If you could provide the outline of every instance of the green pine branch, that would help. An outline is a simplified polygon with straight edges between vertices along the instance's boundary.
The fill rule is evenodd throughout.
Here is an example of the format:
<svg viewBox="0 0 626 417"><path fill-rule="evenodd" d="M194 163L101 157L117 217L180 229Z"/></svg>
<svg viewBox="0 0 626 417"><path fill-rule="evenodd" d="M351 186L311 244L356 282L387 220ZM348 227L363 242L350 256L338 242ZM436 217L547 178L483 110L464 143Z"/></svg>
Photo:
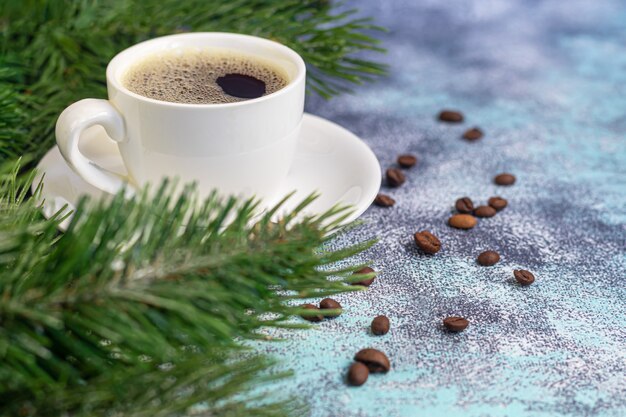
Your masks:
<svg viewBox="0 0 626 417"><path fill-rule="evenodd" d="M172 415L186 410L195 403L206 402L214 415L282 415L295 404L269 404L250 414L249 401L239 400L253 381L258 384L270 363L262 358L243 359L235 338L257 338L260 327L304 327L288 319L302 311L292 303L300 298L333 294L356 288L329 277L347 277L358 266L334 269L333 265L371 246L372 241L335 251L322 249L347 213L347 208L337 208L319 216L307 217L301 213L315 197L308 198L278 223L271 221L280 204L255 221L256 201L221 200L216 194L199 204L191 187L175 199L165 183L152 198L146 193L129 202L120 194L109 202L81 201L70 226L62 236L55 230L61 217L45 220L38 216L37 196L28 198L26 189L32 177L17 178L17 166L2 175L0 183L0 295L0 416L23 412L50 416L69 411L76 415L93 415L115 410L131 415ZM143 380L157 382L149 391L133 384Z"/></svg>
<svg viewBox="0 0 626 417"><path fill-rule="evenodd" d="M0 23L2 34L0 41L0 67L10 67L15 73L10 82L20 97L10 99L19 103L26 115L27 124L16 125L27 131L11 141L0 141L0 157L16 157L27 153L39 158L54 142L53 132L56 119L63 109L73 102L86 97L106 98L105 67L109 60L122 49L149 38L185 31L220 31L246 33L276 40L293 48L304 58L308 68L308 88L327 98L349 90L349 86L369 81L385 72L384 65L360 57L360 53L366 51L382 52L378 40L371 35L383 30L366 19L355 18L355 11L339 11L327 2L318 0L103 0L81 1L59 0L9 0L3 7ZM6 78L0 70L0 91ZM0 123L0 138L6 137L6 133ZM0 92L0 107L5 93Z"/></svg>

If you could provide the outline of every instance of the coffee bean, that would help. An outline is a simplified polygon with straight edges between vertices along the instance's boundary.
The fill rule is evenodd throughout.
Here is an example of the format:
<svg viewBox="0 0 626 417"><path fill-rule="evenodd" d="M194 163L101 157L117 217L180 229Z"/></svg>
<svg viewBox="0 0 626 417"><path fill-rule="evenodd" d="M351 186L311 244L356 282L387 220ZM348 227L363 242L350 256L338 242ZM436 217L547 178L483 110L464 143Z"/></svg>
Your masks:
<svg viewBox="0 0 626 417"><path fill-rule="evenodd" d="M381 207L390 207L394 205L396 201L389 196L381 193L379 193L376 197L374 201L374 204Z"/></svg>
<svg viewBox="0 0 626 417"><path fill-rule="evenodd" d="M467 328L469 324L468 320L462 317L452 316L453 317L448 317L443 320L443 323L446 329L453 332L458 332L462 331Z"/></svg>
<svg viewBox="0 0 626 417"><path fill-rule="evenodd" d="M453 110L443 110L439 113L438 117L440 121L442 121L450 123L458 123L463 122L464 118L463 114L460 112Z"/></svg>
<svg viewBox="0 0 626 417"><path fill-rule="evenodd" d="M476 217L483 218L493 217L496 213L496 210L492 207L487 205L483 205L478 207L474 210L474 214Z"/></svg>
<svg viewBox="0 0 626 417"><path fill-rule="evenodd" d="M508 202L506 199L496 196L494 197L489 198L488 202L489 206L493 207L496 211L499 211L503 209L508 206Z"/></svg>
<svg viewBox="0 0 626 417"><path fill-rule="evenodd" d="M384 373L389 371L390 367L390 362L386 355L382 352L378 350L370 348L366 348L361 350L355 355L354 360L362 363L368 367L369 371L375 373L380 372Z"/></svg>
<svg viewBox="0 0 626 417"><path fill-rule="evenodd" d="M481 129L480 129L476 127L466 130L462 136L463 138L469 141L475 141L483 137L483 133Z"/></svg>
<svg viewBox="0 0 626 417"><path fill-rule="evenodd" d="M489 250L489 251L482 252L477 258L477 261L480 265L485 266L492 266L496 264L500 259L500 254L499 256L498 252Z"/></svg>
<svg viewBox="0 0 626 417"><path fill-rule="evenodd" d="M448 223L451 227L462 229L471 229L478 223L475 217L471 215L467 214L455 214L449 218Z"/></svg>
<svg viewBox="0 0 626 417"><path fill-rule="evenodd" d="M360 362L354 362L350 367L348 373L347 380L350 385L355 386L360 386L364 384L367 380L369 375L369 370L367 366Z"/></svg>
<svg viewBox="0 0 626 417"><path fill-rule="evenodd" d="M324 316L324 317L331 318L339 316L342 312L336 313L328 313L323 310L341 310L342 308L339 302L331 298L325 298L319 302L319 307Z"/></svg>
<svg viewBox="0 0 626 417"><path fill-rule="evenodd" d="M512 185L514 184L516 180L515 176L509 173L502 173L494 177L494 181L497 185L508 186Z"/></svg>
<svg viewBox="0 0 626 417"><path fill-rule="evenodd" d="M398 155L397 162L401 167L406 168L410 168L417 164L417 159L414 155L408 154L404 154L399 156Z"/></svg>
<svg viewBox="0 0 626 417"><path fill-rule="evenodd" d="M301 317L306 320L308 321L315 322L319 322L323 320L323 316L321 315L302 315ZM312 304L303 304L299 307L310 310L318 310L320 309L316 306Z"/></svg>
<svg viewBox="0 0 626 417"><path fill-rule="evenodd" d="M441 244L438 238L434 235L428 231L424 230L414 234L414 239L417 246L424 252L428 254L434 254L438 252L441 248Z"/></svg>
<svg viewBox="0 0 626 417"><path fill-rule="evenodd" d="M406 178L403 172L398 169L393 168L389 168L388 170L387 168L386 174L387 184L391 187L398 187L402 185L406 180Z"/></svg>
<svg viewBox="0 0 626 417"><path fill-rule="evenodd" d="M464 197L456 200L455 206L456 210L460 213L464 213L468 214L473 212L474 206L472 200L468 197Z"/></svg>
<svg viewBox="0 0 626 417"><path fill-rule="evenodd" d="M514 270L513 274L518 283L519 283L524 286L532 284L535 280L535 279L534 275L530 272L526 270Z"/></svg>
<svg viewBox="0 0 626 417"><path fill-rule="evenodd" d="M371 330L373 334L378 335L385 335L389 331L390 323L389 318L383 315L379 315L372 320L371 326Z"/></svg>
<svg viewBox="0 0 626 417"><path fill-rule="evenodd" d="M369 277L357 282L353 282L350 284L355 285L360 285L368 287L372 284L375 279L375 277ZM353 273L353 276L358 275L356 276L363 274L371 274L375 272L372 268L368 267L365 267Z"/></svg>

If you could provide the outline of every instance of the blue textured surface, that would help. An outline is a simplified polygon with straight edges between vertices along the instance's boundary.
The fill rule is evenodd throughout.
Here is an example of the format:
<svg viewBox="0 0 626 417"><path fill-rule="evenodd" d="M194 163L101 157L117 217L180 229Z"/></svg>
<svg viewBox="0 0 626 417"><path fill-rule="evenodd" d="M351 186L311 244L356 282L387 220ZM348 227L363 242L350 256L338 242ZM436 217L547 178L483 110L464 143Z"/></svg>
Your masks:
<svg viewBox="0 0 626 417"><path fill-rule="evenodd" d="M334 241L337 247L377 235L382 241L364 256L382 273L368 291L338 296L346 311L336 320L323 322L310 331L271 331L272 335L288 338L284 343L262 343L258 349L281 358L283 368L295 370L297 376L269 388L307 400L313 417L400 416L626 416L626 3L622 1L363 1L353 4L391 30L385 39L391 77L329 102L309 97L308 111L335 121L356 133L372 147L383 167L392 166L398 153L417 153L420 164L408 172L408 183L396 190L382 189L398 201L394 208L371 207L363 217L367 224ZM469 231L452 230L445 224L456 198L466 195L480 203L497 194L509 200L508 208ZM362 388L346 387L343 379L355 351L372 346L387 352L393 367L387 375L372 375ZM424 256L414 248L412 233L427 228L440 237L444 248L436 256ZM464 333L453 335L441 330L442 317L455 314L467 317L472 323ZM441 108L458 108L467 115L464 125L445 125L434 120ZM367 331L372 318L381 313L390 317L393 329L384 337L374 337ZM476 266L475 255L488 248L501 252L502 262L490 268ZM530 269L538 278L534 285L524 288L513 282L512 269ZM492 177L503 170L514 173L519 181L511 188L493 186ZM461 140L459 134L477 124L487 135L475 144Z"/></svg>

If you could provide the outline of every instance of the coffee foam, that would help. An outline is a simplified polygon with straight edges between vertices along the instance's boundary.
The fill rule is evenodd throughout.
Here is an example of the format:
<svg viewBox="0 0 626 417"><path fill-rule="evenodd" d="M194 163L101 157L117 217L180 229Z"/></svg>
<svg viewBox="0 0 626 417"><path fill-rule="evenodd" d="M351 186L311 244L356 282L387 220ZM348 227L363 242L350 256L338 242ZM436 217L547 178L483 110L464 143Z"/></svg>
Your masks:
<svg viewBox="0 0 626 417"><path fill-rule="evenodd" d="M264 82L266 89L265 96L279 90L287 85L287 77L282 71L264 60L227 51L201 50L190 50L179 52L163 53L151 55L132 66L123 77L123 84L129 90L137 94L153 99L177 103L204 104L214 104L238 102L247 100L226 94L217 83L217 78L234 73L248 75Z"/></svg>

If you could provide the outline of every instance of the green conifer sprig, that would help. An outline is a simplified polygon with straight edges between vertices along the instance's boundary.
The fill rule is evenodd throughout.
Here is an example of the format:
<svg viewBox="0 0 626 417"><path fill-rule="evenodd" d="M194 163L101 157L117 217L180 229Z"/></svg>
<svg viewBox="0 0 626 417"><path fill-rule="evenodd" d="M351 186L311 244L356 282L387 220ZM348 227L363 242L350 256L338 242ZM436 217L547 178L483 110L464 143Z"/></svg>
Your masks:
<svg viewBox="0 0 626 417"><path fill-rule="evenodd" d="M256 357L251 361L235 354L243 348L234 341L235 337L259 338L258 329L269 326L304 327L288 319L301 310L289 302L304 297L332 294L355 289L341 280L329 280L329 276L345 277L358 266L333 268L334 264L371 246L371 241L334 251L322 249L348 210L340 207L321 215L297 217L315 197L308 198L278 224L271 219L282 203L255 221L255 201L221 200L215 193L199 205L191 187L178 197L171 197L171 187L165 183L154 196L143 195L127 202L121 193L109 202L81 201L68 230L62 236L55 230L61 218L42 220L37 214L36 196L28 199L25 188L31 178L19 180L16 167L0 180L0 260L2 301L0 308L0 412L8 415L21 409L36 411L37 415L53 415L68 410L78 415L115 410L144 415L170 415L200 401L210 402L215 416L220 406L245 407L228 397L245 392L247 381L264 381L258 373L269 365L266 359ZM142 379L159 382L149 390L130 387Z"/></svg>
<svg viewBox="0 0 626 417"><path fill-rule="evenodd" d="M1 35L0 42L0 67L11 67L15 73L10 82L19 88L19 101L27 114L28 126L23 138L0 143L0 155L15 157L29 152L38 158L54 143L53 130L56 119L62 110L74 101L89 97L106 98L105 65L118 52L135 43L158 36L187 31L221 31L245 33L273 39L289 46L301 54L308 66L308 88L327 98L349 90L349 84L360 84L384 73L386 66L358 56L363 51L383 51L372 34L383 30L366 19L354 17L355 11L341 11L320 0L102 0L84 1L62 0L8 0L0 20ZM0 73L0 103L3 96L2 81L7 78ZM17 146L8 146L18 141Z"/></svg>

